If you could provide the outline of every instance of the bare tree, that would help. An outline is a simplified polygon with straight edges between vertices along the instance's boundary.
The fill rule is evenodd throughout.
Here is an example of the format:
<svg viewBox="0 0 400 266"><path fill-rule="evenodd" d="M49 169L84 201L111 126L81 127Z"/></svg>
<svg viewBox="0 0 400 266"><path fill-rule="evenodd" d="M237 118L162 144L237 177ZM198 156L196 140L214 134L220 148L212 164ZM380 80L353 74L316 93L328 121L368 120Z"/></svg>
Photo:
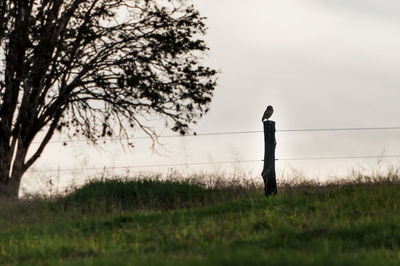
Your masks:
<svg viewBox="0 0 400 266"><path fill-rule="evenodd" d="M66 132L70 135L79 134L94 142L99 138L116 134L120 137L128 137L136 128L144 131L155 138L157 134L146 123L147 118L157 115L166 122L166 126L182 134L186 133L190 124L195 122L207 111L215 85L216 71L204 65L201 60L204 52L208 49L201 37L205 34L206 26L198 11L187 0L0 0L0 56L3 62L0 66L0 193L17 198L22 176L37 160L56 131ZM40 145L33 150L31 144L39 139Z"/></svg>

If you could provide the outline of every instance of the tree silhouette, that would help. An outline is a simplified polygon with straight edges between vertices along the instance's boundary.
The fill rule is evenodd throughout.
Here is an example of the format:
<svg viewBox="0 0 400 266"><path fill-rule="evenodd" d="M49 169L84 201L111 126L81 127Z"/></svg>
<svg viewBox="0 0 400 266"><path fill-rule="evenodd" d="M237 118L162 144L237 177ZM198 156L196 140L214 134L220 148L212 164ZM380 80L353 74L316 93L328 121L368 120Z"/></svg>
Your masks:
<svg viewBox="0 0 400 266"><path fill-rule="evenodd" d="M141 129L154 138L157 133L145 122L156 114L172 130L184 134L188 131L188 127L206 113L216 84L215 79L216 71L202 64L202 57L208 48L201 38L207 32L204 20L190 2L182 0L0 0L0 7L0 112L0 194L5 194L9 197L17 197L22 176L37 160L56 131L64 132L70 136L79 134L94 142L100 138L116 134L121 137L127 137L136 129ZM40 140L40 145L33 150L31 143Z"/></svg>

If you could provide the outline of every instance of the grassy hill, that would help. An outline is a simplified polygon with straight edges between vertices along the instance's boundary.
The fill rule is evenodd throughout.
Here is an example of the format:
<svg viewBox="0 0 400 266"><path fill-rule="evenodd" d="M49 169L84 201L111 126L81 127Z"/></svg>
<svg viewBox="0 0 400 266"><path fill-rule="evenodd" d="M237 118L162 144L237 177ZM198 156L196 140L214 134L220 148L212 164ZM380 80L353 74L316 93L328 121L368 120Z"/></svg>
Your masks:
<svg viewBox="0 0 400 266"><path fill-rule="evenodd" d="M205 189L198 185L178 182L142 181L121 181L115 180L90 183L66 196L53 199L26 200L18 203L0 203L0 265L218 265L393 265L400 265L400 182L383 182L364 184L347 184L318 187L300 185L286 189L274 197L264 198L260 189L245 190L238 187L228 187Z"/></svg>

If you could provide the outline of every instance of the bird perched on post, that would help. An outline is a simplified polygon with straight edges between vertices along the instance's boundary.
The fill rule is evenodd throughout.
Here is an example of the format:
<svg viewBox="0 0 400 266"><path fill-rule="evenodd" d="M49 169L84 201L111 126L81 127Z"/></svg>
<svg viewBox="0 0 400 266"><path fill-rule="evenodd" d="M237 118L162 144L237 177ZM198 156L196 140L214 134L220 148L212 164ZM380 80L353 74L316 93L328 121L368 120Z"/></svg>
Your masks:
<svg viewBox="0 0 400 266"><path fill-rule="evenodd" d="M265 111L263 115L262 120L263 122L266 119L267 120L272 116L273 112L274 111L272 106L270 104Z"/></svg>

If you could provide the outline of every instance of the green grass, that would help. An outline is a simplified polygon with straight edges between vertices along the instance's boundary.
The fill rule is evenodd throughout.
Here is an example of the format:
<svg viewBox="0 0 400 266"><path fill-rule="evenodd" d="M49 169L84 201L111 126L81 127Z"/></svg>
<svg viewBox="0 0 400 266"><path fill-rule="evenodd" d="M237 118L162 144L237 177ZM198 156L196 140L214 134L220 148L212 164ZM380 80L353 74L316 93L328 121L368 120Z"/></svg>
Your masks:
<svg viewBox="0 0 400 266"><path fill-rule="evenodd" d="M93 182L64 197L53 199L28 200L14 204L0 203L0 265L217 265L400 265L400 186L398 182L384 182L373 184L356 184L340 186L311 187L296 187L288 189L274 197L264 198L260 190L245 190L238 187L206 189L194 184L175 182L143 181L114 181Z"/></svg>

